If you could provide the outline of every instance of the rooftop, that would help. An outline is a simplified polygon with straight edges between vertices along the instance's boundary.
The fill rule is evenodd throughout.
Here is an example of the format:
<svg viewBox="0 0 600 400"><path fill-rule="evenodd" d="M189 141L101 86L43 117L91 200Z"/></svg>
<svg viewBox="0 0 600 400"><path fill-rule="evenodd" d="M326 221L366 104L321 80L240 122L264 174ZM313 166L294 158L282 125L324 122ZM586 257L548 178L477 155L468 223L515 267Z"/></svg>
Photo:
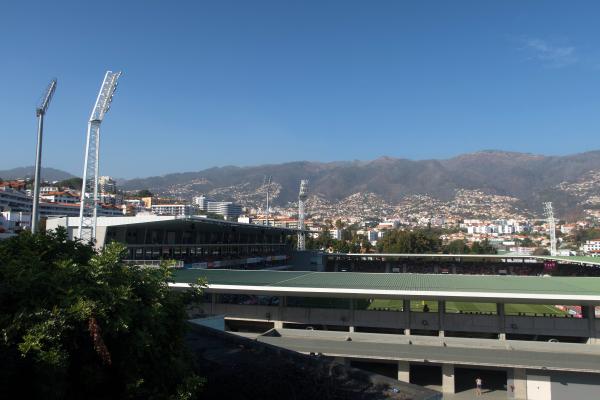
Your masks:
<svg viewBox="0 0 600 400"><path fill-rule="evenodd" d="M394 258L420 258L443 259L462 259L466 260L471 259L477 260L488 259L496 259L501 260L505 259L512 260L518 260L518 259L539 261L552 260L581 265L585 264L590 265L600 266L600 261L598 258L585 256L545 256L523 255L493 254L438 254L434 253L424 254L399 253L331 253L330 256L369 257Z"/></svg>
<svg viewBox="0 0 600 400"><path fill-rule="evenodd" d="M233 227L240 227L252 229L267 229L288 232L297 232L297 230L278 227L258 225L244 223L240 223L218 219L214 219L197 216L162 216L151 214L143 214L145 215L130 216L98 217L97 222L97 226L124 226L140 224L170 224L174 223L181 224L189 223ZM64 217L58 217L63 219L66 224L70 227L79 227L79 217L69 217L66 221Z"/></svg>
<svg viewBox="0 0 600 400"><path fill-rule="evenodd" d="M202 277L206 277L208 281L208 291L232 293L334 297L430 299L469 300L529 303L554 304L600 304L600 278L586 277L550 277L462 275L391 273L315 272L220 270L181 270L174 273L175 287L184 287Z"/></svg>

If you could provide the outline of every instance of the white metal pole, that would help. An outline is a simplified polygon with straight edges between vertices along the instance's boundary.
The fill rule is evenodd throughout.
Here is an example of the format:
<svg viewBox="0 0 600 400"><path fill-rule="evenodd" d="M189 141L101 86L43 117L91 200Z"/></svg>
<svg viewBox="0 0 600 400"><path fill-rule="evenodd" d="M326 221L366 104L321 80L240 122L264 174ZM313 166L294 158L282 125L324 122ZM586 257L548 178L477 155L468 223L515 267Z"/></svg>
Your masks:
<svg viewBox="0 0 600 400"><path fill-rule="evenodd" d="M40 112L38 116L38 130L36 152L35 172L34 181L33 202L31 220L31 232L36 233L39 229L39 203L41 180L41 163L42 151L43 129L44 112Z"/></svg>
<svg viewBox="0 0 600 400"><path fill-rule="evenodd" d="M86 187L88 167L88 155L89 151L91 130L92 123L91 120L88 124L85 156L83 178L81 191L80 206L78 237L79 239L83 239L83 221L85 213L85 201Z"/></svg>

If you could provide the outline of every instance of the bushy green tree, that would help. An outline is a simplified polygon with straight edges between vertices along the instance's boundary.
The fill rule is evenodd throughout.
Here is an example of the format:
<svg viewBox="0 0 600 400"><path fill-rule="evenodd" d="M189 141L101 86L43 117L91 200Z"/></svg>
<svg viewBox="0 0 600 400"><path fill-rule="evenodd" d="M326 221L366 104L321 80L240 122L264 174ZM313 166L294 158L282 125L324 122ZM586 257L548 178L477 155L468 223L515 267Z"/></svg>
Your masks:
<svg viewBox="0 0 600 400"><path fill-rule="evenodd" d="M142 197L153 197L153 193L151 192L147 189L142 189L144 190L139 190L136 195L136 196L141 198Z"/></svg>
<svg viewBox="0 0 600 400"><path fill-rule="evenodd" d="M378 250L384 253L411 253L415 254L424 253L434 253L439 252L441 246L441 242L437 233L430 230L404 231L406 230L392 230L387 232L384 236L377 244Z"/></svg>
<svg viewBox="0 0 600 400"><path fill-rule="evenodd" d="M458 239L450 242L445 246L444 247L444 253L451 254L466 254L470 253L470 250L465 241L465 240Z"/></svg>
<svg viewBox="0 0 600 400"><path fill-rule="evenodd" d="M480 242L474 242L471 248L471 253L474 254L497 254L497 249L492 246L489 242L488 239L486 239Z"/></svg>
<svg viewBox="0 0 600 400"><path fill-rule="evenodd" d="M200 286L189 292L176 292L168 289L171 273L166 265L153 269L126 266L122 261L124 246L110 243L100 254L87 245L68 240L64 229L54 233L32 235L26 232L0 243L0 385L3 394L18 393L17 398L64 399L151 399L192 398L201 386L202 380L193 373L192 364L184 343L186 324L185 305L201 296Z"/></svg>

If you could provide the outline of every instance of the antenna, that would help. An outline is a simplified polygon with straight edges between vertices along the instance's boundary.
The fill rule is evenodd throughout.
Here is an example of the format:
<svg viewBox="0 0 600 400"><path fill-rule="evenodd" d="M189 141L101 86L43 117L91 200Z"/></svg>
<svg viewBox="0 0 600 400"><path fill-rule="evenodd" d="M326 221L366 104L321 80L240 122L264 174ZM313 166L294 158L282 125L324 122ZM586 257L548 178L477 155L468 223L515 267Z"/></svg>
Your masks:
<svg viewBox="0 0 600 400"><path fill-rule="evenodd" d="M39 104L36 108L36 115L38 119L38 134L37 138L34 183L33 203L32 212L31 229L32 233L36 233L38 230L39 216L39 196L41 181L41 161L42 151L43 129L43 125L44 117L57 86L57 80L53 79L48 86L41 99Z"/></svg>
<svg viewBox="0 0 600 400"><path fill-rule="evenodd" d="M300 252L305 250L305 203L308 196L308 180L301 180L300 185L298 203L298 239L297 248Z"/></svg>
<svg viewBox="0 0 600 400"><path fill-rule="evenodd" d="M550 232L550 242L551 248L550 252L553 257L557 255L556 244L556 232L555 219L554 219L552 203L547 201L544 205L544 211Z"/></svg>
<svg viewBox="0 0 600 400"><path fill-rule="evenodd" d="M107 71L106 73L89 120L88 125L83 180L81 194L78 238L86 242L95 242L97 221L97 210L99 205L98 196L99 149L100 130L100 126L106 113L109 109L121 72L117 72Z"/></svg>

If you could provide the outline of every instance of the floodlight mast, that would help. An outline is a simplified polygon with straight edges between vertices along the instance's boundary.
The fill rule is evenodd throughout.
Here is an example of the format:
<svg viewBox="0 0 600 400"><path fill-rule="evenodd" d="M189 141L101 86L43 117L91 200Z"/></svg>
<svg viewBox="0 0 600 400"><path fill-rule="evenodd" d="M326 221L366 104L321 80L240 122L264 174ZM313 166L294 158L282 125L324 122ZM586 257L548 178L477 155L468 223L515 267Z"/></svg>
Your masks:
<svg viewBox="0 0 600 400"><path fill-rule="evenodd" d="M546 216L546 220L548 224L548 228L550 232L550 248L551 248L550 252L553 257L557 255L556 244L556 228L555 221L552 204L551 202L545 202L544 205L544 211Z"/></svg>
<svg viewBox="0 0 600 400"><path fill-rule="evenodd" d="M270 225L269 221L270 213L270 207L269 202L270 198L269 197L272 178L272 176L265 176L264 179L263 184L266 185L266 225L268 226Z"/></svg>
<svg viewBox="0 0 600 400"><path fill-rule="evenodd" d="M96 238L97 212L99 204L98 193L99 157L100 126L106 113L109 109L121 72L117 72L107 71L98 95L88 123L85 158L81 193L79 227L78 232L78 238L85 242L94 243Z"/></svg>
<svg viewBox="0 0 600 400"><path fill-rule="evenodd" d="M308 195L308 180L301 180L300 185L299 195L298 202L298 233L297 248L300 252L305 250L305 203L307 199Z"/></svg>
<svg viewBox="0 0 600 400"><path fill-rule="evenodd" d="M33 201L31 225L31 229L32 233L36 233L39 229L39 201L41 181L41 163L42 151L43 129L43 125L44 117L57 86L57 80L53 79L48 86L36 110L36 115L38 119L38 130L36 150L36 155L34 179L34 186Z"/></svg>

